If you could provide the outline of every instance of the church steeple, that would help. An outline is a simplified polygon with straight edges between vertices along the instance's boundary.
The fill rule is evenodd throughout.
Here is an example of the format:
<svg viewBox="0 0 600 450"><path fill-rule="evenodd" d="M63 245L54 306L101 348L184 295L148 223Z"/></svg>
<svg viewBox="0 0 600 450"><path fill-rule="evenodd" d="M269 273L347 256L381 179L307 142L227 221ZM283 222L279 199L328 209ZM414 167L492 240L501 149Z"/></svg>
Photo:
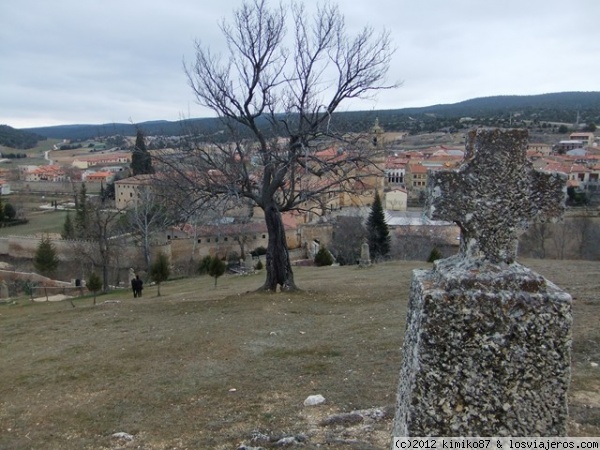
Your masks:
<svg viewBox="0 0 600 450"><path fill-rule="evenodd" d="M376 117L374 126L371 129L371 142L373 146L378 149L384 149L384 129L380 126L378 117Z"/></svg>

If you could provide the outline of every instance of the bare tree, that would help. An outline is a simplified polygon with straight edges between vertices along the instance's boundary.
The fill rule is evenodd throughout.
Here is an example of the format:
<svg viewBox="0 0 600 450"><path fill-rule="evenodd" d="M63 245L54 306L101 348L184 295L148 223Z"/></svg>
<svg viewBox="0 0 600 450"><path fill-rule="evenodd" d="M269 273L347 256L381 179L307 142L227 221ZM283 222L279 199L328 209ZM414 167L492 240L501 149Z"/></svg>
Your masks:
<svg viewBox="0 0 600 450"><path fill-rule="evenodd" d="M348 217L344 216L338 216L333 225L332 239L330 244L329 249L336 259L341 265L350 265L355 264L360 259L361 253L361 246L367 235L366 229L364 225L361 217L352 216Z"/></svg>
<svg viewBox="0 0 600 450"><path fill-rule="evenodd" d="M594 220L589 216L583 216L571 218L572 239L573 237L577 257L581 259L588 259L592 260L597 258L599 251L598 237L600 236L600 225L594 222Z"/></svg>
<svg viewBox="0 0 600 450"><path fill-rule="evenodd" d="M114 209L104 209L99 198L88 201L89 226L84 237L81 240L72 242L73 251L77 258L83 260L87 260L94 267L100 267L102 271L102 276L103 292L109 291L109 270L120 248L124 246L119 219L122 213Z"/></svg>
<svg viewBox="0 0 600 450"><path fill-rule="evenodd" d="M152 186L148 185L141 185L138 190L138 195L136 200L125 214L126 220L126 230L133 232L136 244L142 247L146 270L150 270L152 258L151 251L153 235L158 232L163 230L172 222L172 218L167 207L163 204L162 199L158 197Z"/></svg>
<svg viewBox="0 0 600 450"><path fill-rule="evenodd" d="M269 8L265 0L254 0L243 4L235 11L232 23L222 22L221 29L228 46L228 58L215 54L197 41L195 62L186 68L188 79L198 102L216 112L222 120L226 138L219 142L197 143L185 152L183 158L165 158L164 165L171 169L170 177L177 180L177 188L188 187L187 198L199 202L210 197L246 198L263 210L268 233L265 290L296 290L281 213L319 209L325 194L347 191L358 178L372 175L368 170L373 150L353 136L337 132L335 111L348 100L364 98L378 90L396 87L396 83L386 84L385 78L393 51L387 31L377 34L368 26L353 36L348 35L342 15L337 6L325 4L311 18L300 3Z"/></svg>
<svg viewBox="0 0 600 450"><path fill-rule="evenodd" d="M532 224L529 228L520 238L519 244L523 254L542 259L547 258L547 253L546 242L553 237L554 226L552 223L542 222Z"/></svg>
<svg viewBox="0 0 600 450"><path fill-rule="evenodd" d="M569 248L569 244L571 237L569 231L569 226L565 219L561 221L553 224L552 240L556 254L556 258L561 260L565 259L567 252Z"/></svg>

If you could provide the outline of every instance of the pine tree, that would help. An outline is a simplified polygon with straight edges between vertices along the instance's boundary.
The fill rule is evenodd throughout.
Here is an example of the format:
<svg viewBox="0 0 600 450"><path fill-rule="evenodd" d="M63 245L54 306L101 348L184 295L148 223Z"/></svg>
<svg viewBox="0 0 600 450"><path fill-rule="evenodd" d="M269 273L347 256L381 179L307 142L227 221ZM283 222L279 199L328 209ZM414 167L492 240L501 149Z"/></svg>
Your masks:
<svg viewBox="0 0 600 450"><path fill-rule="evenodd" d="M385 217L381 199L377 192L367 221L367 231L370 254L373 260L377 260L385 257L390 251L390 237L388 225L385 221Z"/></svg>
<svg viewBox="0 0 600 450"><path fill-rule="evenodd" d="M315 265L319 267L324 266L328 266L332 265L334 261L332 256L329 251L324 247L326 246L321 246L319 250L315 256L314 261Z"/></svg>
<svg viewBox="0 0 600 450"><path fill-rule="evenodd" d="M41 274L50 277L53 275L59 264L56 249L48 237L43 237L38 246L33 261L35 269Z"/></svg>
<svg viewBox="0 0 600 450"><path fill-rule="evenodd" d="M12 220L16 218L17 212L14 206L10 203L6 203L4 206L3 210L4 218L10 220Z"/></svg>
<svg viewBox="0 0 600 450"><path fill-rule="evenodd" d="M152 166L151 156L147 150L144 139L144 135L139 128L137 131L135 147L132 155L131 168L133 176L144 174L153 174L154 170Z"/></svg>
<svg viewBox="0 0 600 450"><path fill-rule="evenodd" d="M82 183L80 191L77 197L75 218L74 222L75 236L79 238L83 238L87 237L88 232L89 220L89 214L87 200L87 191L85 183Z"/></svg>
<svg viewBox="0 0 600 450"><path fill-rule="evenodd" d="M158 291L156 295L161 296L160 289L160 284L168 279L170 275L169 259L164 253L160 252L152 265L150 269L150 273L151 279L157 283L157 287Z"/></svg>
<svg viewBox="0 0 600 450"><path fill-rule="evenodd" d="M72 219L71 220L70 212L67 212L63 226L63 231L62 229L61 237L66 240L71 240L75 238L75 231Z"/></svg>
<svg viewBox="0 0 600 450"><path fill-rule="evenodd" d="M96 305L96 297L97 293L102 287L102 281L99 276L95 273L91 273L93 274L90 274L89 278L86 283L87 289L94 293L93 304Z"/></svg>
<svg viewBox="0 0 600 450"><path fill-rule="evenodd" d="M226 267L226 263L216 256L212 258L208 271L209 275L215 279L215 288L217 285L217 279L224 274Z"/></svg>

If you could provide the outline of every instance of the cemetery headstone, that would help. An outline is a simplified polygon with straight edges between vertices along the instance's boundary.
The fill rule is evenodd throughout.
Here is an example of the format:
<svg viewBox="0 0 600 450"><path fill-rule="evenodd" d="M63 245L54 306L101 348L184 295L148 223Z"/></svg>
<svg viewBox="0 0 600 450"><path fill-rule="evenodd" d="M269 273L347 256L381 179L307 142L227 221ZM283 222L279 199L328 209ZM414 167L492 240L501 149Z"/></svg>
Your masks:
<svg viewBox="0 0 600 450"><path fill-rule="evenodd" d="M5 280L2 280L0 283L0 298L3 299L9 298L9 290L7 284Z"/></svg>
<svg viewBox="0 0 600 450"><path fill-rule="evenodd" d="M566 434L567 414L567 390L570 378L571 297L547 279L516 262L518 231L534 220L553 220L563 214L566 179L561 175L536 172L526 158L527 132L522 130L477 130L469 133L464 164L457 171L440 171L429 174L426 211L430 218L457 222L461 230L460 254L434 263L434 270L418 270L413 273L393 433L394 436L561 436Z"/></svg>
<svg viewBox="0 0 600 450"><path fill-rule="evenodd" d="M368 243L366 240L362 243L361 248L361 253L359 262L359 266L362 267L367 267L371 265L370 252Z"/></svg>
<svg viewBox="0 0 600 450"><path fill-rule="evenodd" d="M250 271L254 269L254 263L252 255L251 256L250 252L247 252L246 257L244 264L245 268Z"/></svg>

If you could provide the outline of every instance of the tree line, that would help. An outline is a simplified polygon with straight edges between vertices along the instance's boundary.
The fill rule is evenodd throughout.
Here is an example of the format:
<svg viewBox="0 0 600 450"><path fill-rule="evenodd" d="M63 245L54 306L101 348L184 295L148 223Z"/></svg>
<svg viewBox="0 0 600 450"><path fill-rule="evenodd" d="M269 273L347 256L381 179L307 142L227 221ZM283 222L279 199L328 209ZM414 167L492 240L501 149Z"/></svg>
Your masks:
<svg viewBox="0 0 600 450"><path fill-rule="evenodd" d="M16 149L29 149L35 147L39 141L45 140L47 138L35 133L16 129L6 125L0 125L0 145Z"/></svg>

